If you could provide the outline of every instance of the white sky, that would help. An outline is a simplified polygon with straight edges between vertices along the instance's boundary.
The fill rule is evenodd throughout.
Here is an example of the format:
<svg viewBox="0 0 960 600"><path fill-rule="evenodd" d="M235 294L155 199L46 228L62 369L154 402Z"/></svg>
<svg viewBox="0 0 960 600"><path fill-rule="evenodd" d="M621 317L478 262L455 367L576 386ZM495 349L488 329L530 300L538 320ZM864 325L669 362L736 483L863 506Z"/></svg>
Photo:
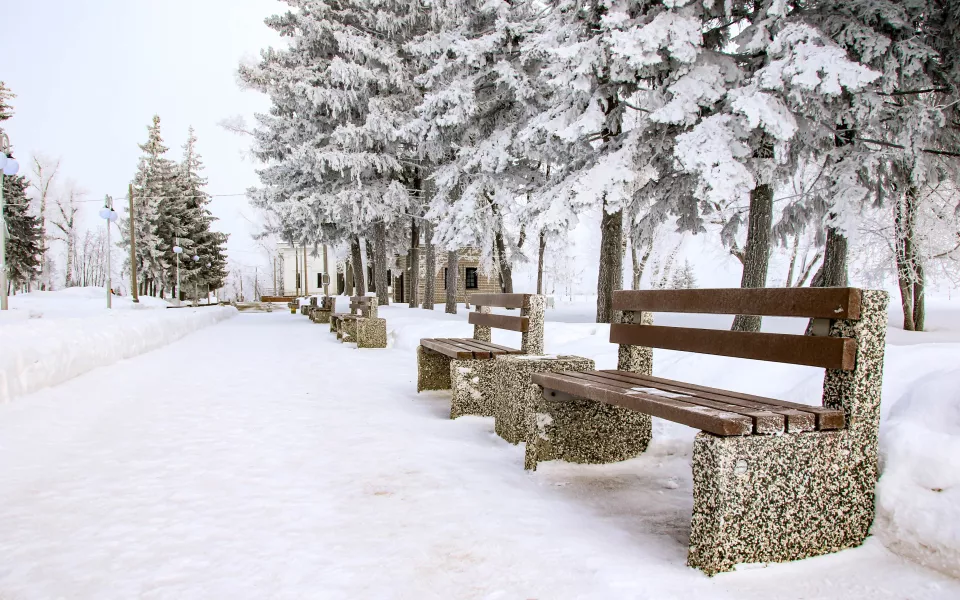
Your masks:
<svg viewBox="0 0 960 600"><path fill-rule="evenodd" d="M254 171L258 164L244 154L250 142L219 128L218 120L240 113L250 122L254 112L266 110L269 102L257 92L240 90L235 73L240 60L255 58L261 48L280 43L279 38L262 23L265 17L285 10L285 3L270 0L3 0L0 42L0 77L17 96L14 100L15 116L4 125L24 172L29 170L29 159L35 152L62 159L63 178L75 180L93 201L110 193L120 202L135 171L146 129L154 114L160 114L163 135L171 158L179 161L190 124L196 129L211 194L241 193L259 182ZM231 260L242 265L266 264L250 235L255 214L243 197L214 199L211 209L220 220L218 228L232 235L229 244ZM95 219L99 203L85 203L86 220Z"/></svg>

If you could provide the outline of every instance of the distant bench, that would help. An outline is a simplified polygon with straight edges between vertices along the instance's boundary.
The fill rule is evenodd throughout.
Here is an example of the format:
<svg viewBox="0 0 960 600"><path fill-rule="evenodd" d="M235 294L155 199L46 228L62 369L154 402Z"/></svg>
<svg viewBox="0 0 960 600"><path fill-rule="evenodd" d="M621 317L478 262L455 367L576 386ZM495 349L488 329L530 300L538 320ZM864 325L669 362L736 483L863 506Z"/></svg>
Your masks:
<svg viewBox="0 0 960 600"><path fill-rule="evenodd" d="M793 560L859 545L867 534L874 516L874 490L878 475L877 446L887 303L887 293L849 288L754 289L615 291L612 309L623 312L623 323L610 325L610 342L620 344L618 369L532 374L535 395L540 394L541 429L527 441L528 463L543 459L563 458L580 462L608 462L642 454L651 439L651 416L699 429L693 452L694 504L688 563L710 574L734 568L734 564ZM652 376L652 348L820 367L826 369L821 406L812 406ZM653 326L652 312L760 315L811 319L810 336ZM596 412L596 403L613 407L621 412ZM762 365L751 368L758 378L765 377ZM547 449L538 457L538 443Z"/></svg>
<svg viewBox="0 0 960 600"><path fill-rule="evenodd" d="M378 317L378 302L376 297L366 296L355 296L350 298L350 313L330 313L330 330L335 333L340 341L357 343L357 348L386 348L386 321Z"/></svg>
<svg viewBox="0 0 960 600"><path fill-rule="evenodd" d="M334 311L335 305L335 298L329 296L325 296L320 298L315 297L311 298L311 306L308 312L308 317L315 323L322 324L326 324L330 322L330 318Z"/></svg>

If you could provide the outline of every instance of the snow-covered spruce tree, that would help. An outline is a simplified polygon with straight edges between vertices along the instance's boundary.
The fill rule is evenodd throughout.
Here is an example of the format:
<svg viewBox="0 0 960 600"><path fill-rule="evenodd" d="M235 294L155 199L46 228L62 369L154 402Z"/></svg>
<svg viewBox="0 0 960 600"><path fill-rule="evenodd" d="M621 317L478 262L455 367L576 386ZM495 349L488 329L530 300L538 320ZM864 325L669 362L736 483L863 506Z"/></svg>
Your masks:
<svg viewBox="0 0 960 600"><path fill-rule="evenodd" d="M134 228L136 239L135 251L140 290L142 294L159 294L170 282L166 277L169 264L165 257L172 254L173 227L170 220L172 212L169 208L172 204L177 204L174 182L175 174L174 164L164 156L167 151L160 132L160 117L155 115L148 129L148 140L139 146L143 153L133 180L134 200ZM129 248L128 222L120 224L123 235L121 244ZM125 268L129 269L129 257L125 262Z"/></svg>
<svg viewBox="0 0 960 600"><path fill-rule="evenodd" d="M468 245L479 248L485 264L493 263L505 292L513 292L512 264L522 256L521 247L524 236L522 223L531 217L523 200L530 190L541 185L546 167L538 158L522 155L513 145L518 130L545 106L537 84L537 59L522 50L537 8L530 3L489 3L457 0L435 4L434 27L407 47L420 58L424 71L416 81L425 89L423 101L407 129L417 144L424 160L435 167L432 177L436 189L429 199L428 219L436 223L433 239L437 246L450 252Z"/></svg>
<svg viewBox="0 0 960 600"><path fill-rule="evenodd" d="M375 223L392 224L407 210L409 182L421 179L417 162L409 160L407 144L398 132L410 107L418 101L417 89L401 47L426 18L422 6L401 2L362 0L330 4L312 0L288 0L294 10L267 20L267 24L291 40L288 48L265 50L258 65L241 67L240 74L244 83L269 95L273 104L270 115L258 115L254 153L268 165L259 172L263 187L251 193L255 204L272 211L300 244L334 243L370 233Z"/></svg>
<svg viewBox="0 0 960 600"><path fill-rule="evenodd" d="M3 177L4 207L4 214L7 230L5 241L7 279L8 283L8 293L26 289L28 284L37 278L43 246L39 218L30 214L26 190L28 183L24 177L19 175Z"/></svg>
<svg viewBox="0 0 960 600"><path fill-rule="evenodd" d="M680 226L696 231L700 228L695 212L682 205L684 178L675 172L669 157L677 134L685 128L686 114L654 121L651 117L666 104L665 86L695 66L703 44L704 25L718 9L714 3L667 0L636 0L616 3L557 0L539 12L536 31L524 45L525 50L541 58L543 65L539 76L550 89L549 108L531 120L518 137L525 154L538 157L552 169L549 185L531 197L534 209L545 215L543 223L559 230L575 224L583 212L601 210L601 253L598 277L597 321L608 322L614 317L611 308L612 290L622 287L622 241L625 210L631 226L655 212L644 231L652 232L670 210L684 217ZM689 77L694 86L709 94L710 86L697 85L698 73Z"/></svg>
<svg viewBox="0 0 960 600"><path fill-rule="evenodd" d="M698 61L704 68L697 78L683 77L671 86L672 102L701 114L694 128L678 137L675 153L680 168L697 176L696 197L719 206L729 206L749 200L747 238L743 253L742 287L765 287L769 259L774 193L777 185L788 180L803 161L819 162L834 148L836 115L846 106L842 96L861 90L880 75L847 57L846 52L814 27L794 16L787 0L765 0L761 2L727 3L729 25L742 24L743 30L732 42L707 46ZM760 317L739 315L734 321L734 330L759 331ZM687 117L682 110L676 115L662 114L652 117L663 121ZM726 241L732 240L737 222L725 230Z"/></svg>
<svg viewBox="0 0 960 600"><path fill-rule="evenodd" d="M957 21L960 16L956 3L927 0L892 1L888 0L852 0L847 2L823 1L810 3L807 18L817 24L852 56L881 73L871 93L851 96L848 110L837 123L838 146L846 152L838 161L839 182L845 178L866 186L875 205L887 205L893 226L895 254L905 330L924 329L924 252L916 226L926 188L957 177L957 148L960 141L960 113L958 109L960 80L956 58L960 45ZM836 285L838 278L832 275L845 261L847 244L841 211L831 210L831 215L841 226L828 227L827 252L818 280L827 285Z"/></svg>

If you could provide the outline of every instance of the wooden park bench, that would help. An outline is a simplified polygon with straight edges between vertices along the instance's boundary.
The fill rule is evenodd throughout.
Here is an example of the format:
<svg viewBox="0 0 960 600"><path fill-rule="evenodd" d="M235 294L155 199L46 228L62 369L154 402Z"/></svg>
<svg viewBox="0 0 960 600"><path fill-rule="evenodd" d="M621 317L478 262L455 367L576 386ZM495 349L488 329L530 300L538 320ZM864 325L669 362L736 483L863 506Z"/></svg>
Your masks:
<svg viewBox="0 0 960 600"><path fill-rule="evenodd" d="M529 373L536 370L592 368L592 360L584 364L565 360L570 357L543 357L545 299L542 295L520 294L476 294L469 297L476 310L468 314L468 322L474 326L474 338L421 338L418 350L418 391L452 389L451 418L465 415L498 416L503 398L509 395L514 383L523 382L522 390L529 386ZM492 328L521 332L521 348L513 348L490 342ZM491 307L522 309L519 316L491 314ZM522 370L526 375L516 373Z"/></svg>
<svg viewBox="0 0 960 600"><path fill-rule="evenodd" d="M330 313L330 328L342 342L356 342L358 348L386 348L386 321L378 317L378 302L376 297L368 296L355 296L350 298L350 313Z"/></svg>
<svg viewBox="0 0 960 600"><path fill-rule="evenodd" d="M295 299L287 303L287 305L290 310L291 314L296 314L299 309L299 299Z"/></svg>
<svg viewBox="0 0 960 600"><path fill-rule="evenodd" d="M622 323L611 325L610 342L620 344L618 370L533 374L531 394L540 396L540 428L528 441L528 464L555 457L580 462L611 462L644 452L651 438L651 416L699 429L693 448L694 503L688 564L711 574L732 569L736 564L793 560L860 545L867 534L874 516L874 490L878 475L877 444L888 294L849 288L662 290L614 292L613 309L624 313ZM813 406L652 376L652 348L820 367L826 369L821 404ZM812 319L808 335L741 332L652 325L652 312L760 315ZM763 367L758 364L749 371L763 378ZM547 451L538 457L538 443Z"/></svg>
<svg viewBox="0 0 960 600"><path fill-rule="evenodd" d="M314 298L311 299L312 305L308 316L314 323L323 324L328 324L335 307L335 297L325 296L318 299Z"/></svg>

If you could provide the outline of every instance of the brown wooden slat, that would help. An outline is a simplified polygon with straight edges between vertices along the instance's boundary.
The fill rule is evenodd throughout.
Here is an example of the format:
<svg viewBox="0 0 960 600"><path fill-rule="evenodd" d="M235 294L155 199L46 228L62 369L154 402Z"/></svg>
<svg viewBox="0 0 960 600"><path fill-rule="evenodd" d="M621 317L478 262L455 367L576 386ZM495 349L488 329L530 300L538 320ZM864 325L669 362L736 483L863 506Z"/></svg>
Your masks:
<svg viewBox="0 0 960 600"><path fill-rule="evenodd" d="M691 389L683 382L668 380L655 381L634 373L612 370L602 370L597 372L616 380L636 386L654 388L673 393L678 393L735 406L756 410L772 412L780 415L786 419L785 430L791 433L816 430L817 415L812 411L805 411L784 407L759 400L743 399L731 394L725 390L714 388Z"/></svg>
<svg viewBox="0 0 960 600"><path fill-rule="evenodd" d="M368 305L372 303L373 298L368 296L357 296L355 297L351 297L350 299L352 303L360 303Z"/></svg>
<svg viewBox="0 0 960 600"><path fill-rule="evenodd" d="M742 358L843 370L851 370L855 367L856 341L849 338L820 337L771 333L737 332L733 331L629 324L612 324L609 342L619 344L636 345L664 349Z"/></svg>
<svg viewBox="0 0 960 600"><path fill-rule="evenodd" d="M513 349L492 344L470 338L458 338L453 340L467 346L473 348L477 351L488 353L494 356L515 353L513 352L518 352Z"/></svg>
<svg viewBox="0 0 960 600"><path fill-rule="evenodd" d="M840 319L860 319L861 290L856 288L770 288L766 289L714 289L615 291L613 295L613 310L713 314L739 314L769 316Z"/></svg>
<svg viewBox="0 0 960 600"><path fill-rule="evenodd" d="M634 388L640 387L665 391L684 396L677 399L685 403L708 407L727 412L735 413L750 417L753 422L753 432L759 434L769 434L784 433L786 426L786 419L784 415L774 412L767 407L745 406L730 402L703 397L704 393L679 391L662 390L660 387L634 381L628 378L601 371L586 371L577 373L577 377L624 388L625 393L636 391L647 394ZM813 415L809 415L812 430L814 421Z"/></svg>
<svg viewBox="0 0 960 600"><path fill-rule="evenodd" d="M420 345L430 350L452 358L463 359L468 359L473 358L473 352L447 343L441 339L420 339Z"/></svg>
<svg viewBox="0 0 960 600"><path fill-rule="evenodd" d="M485 348L498 351L502 354L523 354L522 350L510 347L500 345L489 342L471 339L471 341Z"/></svg>
<svg viewBox="0 0 960 600"><path fill-rule="evenodd" d="M529 325L529 318L525 316L514 316L494 314L487 314L471 312L468 317L468 323L474 325L487 326L506 330L522 332L528 331Z"/></svg>
<svg viewBox="0 0 960 600"><path fill-rule="evenodd" d="M546 389L558 391L578 397L623 407L664 419L683 424L720 436L747 435L753 433L753 420L747 416L684 403L680 400L664 398L639 392L624 393L624 388L575 378L576 372L562 372L558 373L532 373L532 381Z"/></svg>
<svg viewBox="0 0 960 600"><path fill-rule="evenodd" d="M768 404L810 413L816 415L816 429L821 430L843 429L845 425L845 415L843 410L809 405L726 390L722 390L724 395L734 398L761 402ZM684 388L699 391L713 391L721 393L713 388L651 376L639 375L624 371L613 371L609 372L632 375L660 385L667 384L675 384Z"/></svg>
<svg viewBox="0 0 960 600"><path fill-rule="evenodd" d="M468 297L470 304L476 306L500 307L505 308L523 308L524 300L527 295L523 294L474 294Z"/></svg>
<svg viewBox="0 0 960 600"><path fill-rule="evenodd" d="M492 353L487 349L468 343L473 340L467 340L456 338L440 338L445 342L451 345L470 351L473 355L469 358L478 359L488 359L492 358Z"/></svg>

